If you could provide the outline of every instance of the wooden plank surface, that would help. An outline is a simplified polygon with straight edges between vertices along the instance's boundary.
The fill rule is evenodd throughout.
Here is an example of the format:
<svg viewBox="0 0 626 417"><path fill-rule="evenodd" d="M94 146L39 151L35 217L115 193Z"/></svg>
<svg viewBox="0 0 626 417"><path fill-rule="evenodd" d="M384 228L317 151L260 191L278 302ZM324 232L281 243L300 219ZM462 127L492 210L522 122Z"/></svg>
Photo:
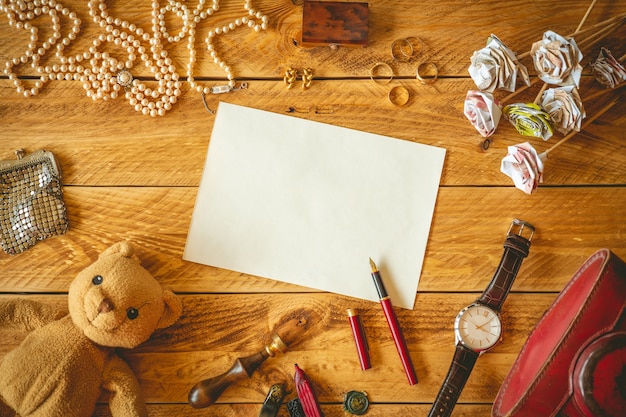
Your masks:
<svg viewBox="0 0 626 417"><path fill-rule="evenodd" d="M591 1L534 2L522 11L519 3L491 0L422 2L391 0L370 2L369 42L367 48L303 48L298 43L303 8L294 0L257 0L252 5L269 16L268 28L258 33L244 27L216 37L215 46L239 81L248 81L249 88L218 96L206 95L208 107L216 109L222 101L446 148L446 158L414 310L397 310L420 381L414 388L407 384L379 305L232 271L182 261L182 255L215 116L206 111L200 95L183 82L181 96L164 118L139 115L124 97L101 102L87 97L81 81L49 81L35 98L20 96L6 74L0 73L0 159L13 159L16 148L52 150L61 164L70 229L65 235L48 239L16 257L0 253L0 300L24 297L66 308L67 289L74 276L110 244L126 238L134 242L143 265L165 285L181 295L185 314L175 326L158 332L140 348L121 352L139 378L152 416L256 416L270 384L293 380L293 362L303 366L313 381L326 417L345 416L341 403L346 390L366 390L372 403L368 416L426 415L446 374L454 348L452 325L455 314L483 291L501 257L503 238L513 216L534 223L538 231L503 311L504 343L480 359L454 411L453 416L488 416L499 387L533 326L586 258L605 246L626 260L626 153L624 137L626 122L623 100L549 156L542 186L531 197L516 189L499 168L508 146L529 140L541 153L555 142L523 137L503 118L489 150L480 149L482 138L462 115L465 92L476 87L467 72L470 57L493 32L518 53L523 53L549 29L564 35L575 32ZM256 352L279 317L305 307L315 320L311 330L288 353L268 360L253 377L226 390L216 406L196 411L185 402L192 384L226 370L235 358ZM580 44L585 57L580 90L588 117L625 90L604 90L592 77L588 63L597 57L601 45L623 57L626 29L622 23L599 44ZM197 27L195 78L203 87L224 84L226 76L203 48L207 32L244 14L243 1L221 0L219 12ZM344 310L359 308L371 343L374 369L360 371ZM87 50L101 30L89 17L87 2L69 1L63 3L82 20L79 36L64 50L68 55ZM0 14L0 62L22 54L28 42L28 33L9 26L5 12ZM151 31L151 2L106 2L109 13ZM394 63L389 52L393 40L417 36L424 41L424 52L412 62ZM626 1L597 1L583 28L626 14ZM308 90L286 88L283 79L287 67L314 69L314 81ZM189 54L185 40L164 46L184 81ZM424 86L414 76L419 62L433 62L438 68L438 82ZM379 61L393 67L394 79L384 86L370 79L370 69ZM392 106L386 98L390 87L402 85L410 91L410 101L403 107ZM24 335L0 328L0 357L19 344ZM20 81L32 86L38 73L28 64L17 68ZM132 74L152 87L153 74L144 65L136 65ZM532 101L542 85L538 83L515 97L515 101ZM166 17L170 33L180 30L181 20L170 12ZM38 18L40 40L52 34L44 16ZM104 394L94 416L110 416ZM536 74L529 56L522 59L534 79ZM44 65L56 64L54 54L44 56ZM496 91L501 100L509 93ZM296 395L292 385L288 400ZM284 406L279 416L288 416Z"/></svg>

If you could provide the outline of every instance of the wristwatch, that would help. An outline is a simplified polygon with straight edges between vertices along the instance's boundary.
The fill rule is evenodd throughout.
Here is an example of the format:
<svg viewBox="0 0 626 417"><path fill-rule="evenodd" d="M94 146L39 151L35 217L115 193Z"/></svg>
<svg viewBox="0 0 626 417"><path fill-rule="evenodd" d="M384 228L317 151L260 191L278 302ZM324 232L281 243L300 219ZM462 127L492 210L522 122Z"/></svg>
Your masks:
<svg viewBox="0 0 626 417"><path fill-rule="evenodd" d="M454 324L454 330L456 342L456 348L450 368L430 411L427 417L449 417L466 382L479 356L494 347L501 339L502 330L499 312L509 292L524 258L528 255L530 245L535 229L531 224L514 218L509 229L504 245L504 252L494 276L482 295L473 303L462 309L456 317Z"/></svg>

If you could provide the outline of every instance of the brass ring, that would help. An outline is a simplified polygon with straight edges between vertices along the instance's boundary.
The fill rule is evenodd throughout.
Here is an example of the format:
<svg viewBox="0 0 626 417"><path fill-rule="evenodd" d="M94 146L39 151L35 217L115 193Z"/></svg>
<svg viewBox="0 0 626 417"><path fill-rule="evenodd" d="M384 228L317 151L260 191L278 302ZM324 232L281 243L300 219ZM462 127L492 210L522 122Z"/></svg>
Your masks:
<svg viewBox="0 0 626 417"><path fill-rule="evenodd" d="M413 44L408 39L399 39L394 41L391 45L391 55L393 60L400 62L405 62L409 60L413 55L414 51L413 50ZM406 48L409 52L408 55L405 51ZM396 53L399 52L400 56Z"/></svg>
<svg viewBox="0 0 626 417"><path fill-rule="evenodd" d="M416 78L423 84L432 84L437 80L438 76L438 70L437 66L433 63L429 62L424 62L419 64L416 71ZM425 71L428 73L424 74L424 72ZM422 72L422 74L419 73Z"/></svg>
<svg viewBox="0 0 626 417"><path fill-rule="evenodd" d="M377 62L370 70L370 77L375 83L380 84L386 84L390 82L394 77L393 70L390 65L382 62ZM384 79L375 78L381 75L381 68L386 69L389 73L389 78Z"/></svg>
<svg viewBox="0 0 626 417"><path fill-rule="evenodd" d="M407 42L411 45L411 55L407 57L409 58L407 59L412 59L423 53L424 49L424 44L421 38L417 37L409 37L404 40ZM401 52L404 53L403 49ZM418 46L417 50L416 46Z"/></svg>
<svg viewBox="0 0 626 417"><path fill-rule="evenodd" d="M389 101L393 104L397 106L402 106L406 104L409 100L410 96L408 89L402 86L395 86L389 91L388 96Z"/></svg>

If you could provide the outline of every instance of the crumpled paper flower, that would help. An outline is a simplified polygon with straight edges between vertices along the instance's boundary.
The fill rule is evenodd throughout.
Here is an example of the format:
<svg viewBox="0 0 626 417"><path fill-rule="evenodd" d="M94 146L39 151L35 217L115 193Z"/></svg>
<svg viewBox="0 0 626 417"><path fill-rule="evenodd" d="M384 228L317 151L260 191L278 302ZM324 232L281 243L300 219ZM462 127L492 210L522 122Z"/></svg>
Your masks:
<svg viewBox="0 0 626 417"><path fill-rule="evenodd" d="M469 89L467 93L464 106L464 114L480 134L484 137L489 137L495 132L502 114L498 101L494 98L492 94Z"/></svg>
<svg viewBox="0 0 626 417"><path fill-rule="evenodd" d="M586 116L581 99L577 90L574 86L561 87L548 89L543 93L541 101L541 106L549 115L552 126L558 131L565 135L574 130L578 132L580 131L582 119Z"/></svg>
<svg viewBox="0 0 626 417"><path fill-rule="evenodd" d="M548 140L553 134L553 129L550 123L550 115L535 103L514 103L504 107L503 112L505 116L515 127L518 132L524 136L540 137L544 140Z"/></svg>
<svg viewBox="0 0 626 417"><path fill-rule="evenodd" d="M516 187L527 194L532 194L537 188L539 183L543 183L543 177L544 163L546 156L545 154L538 155L535 149L527 142L508 147L508 155L502 159L501 166L501 172L510 177L513 181Z"/></svg>
<svg viewBox="0 0 626 417"><path fill-rule="evenodd" d="M487 41L487 45L482 49L475 51L470 59L471 64L468 70L471 77L479 90L491 92L498 88L513 92L515 89L518 72L527 86L531 84L530 83L527 69L523 64L519 63L514 52L510 49L495 35L491 34Z"/></svg>
<svg viewBox="0 0 626 417"><path fill-rule="evenodd" d="M604 47L602 47L599 55L596 61L591 64L593 72L597 81L609 88L614 88L622 82L626 81L626 69L614 58L609 50Z"/></svg>
<svg viewBox="0 0 626 417"><path fill-rule="evenodd" d="M546 31L543 36L543 40L533 43L531 49L531 53L535 67L541 80L547 83L561 86L575 84L578 88L582 71L582 67L580 63L583 57L581 52L573 38L567 39L552 31Z"/></svg>

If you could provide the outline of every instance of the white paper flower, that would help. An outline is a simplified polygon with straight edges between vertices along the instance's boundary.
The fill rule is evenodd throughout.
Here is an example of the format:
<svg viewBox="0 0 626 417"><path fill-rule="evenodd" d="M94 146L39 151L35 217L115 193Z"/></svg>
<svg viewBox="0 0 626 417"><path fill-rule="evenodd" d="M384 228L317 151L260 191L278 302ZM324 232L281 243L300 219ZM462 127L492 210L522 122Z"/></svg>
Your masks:
<svg viewBox="0 0 626 417"><path fill-rule="evenodd" d="M526 85L530 84L528 72L525 66L519 63L514 52L510 49L495 35L491 34L487 41L487 45L482 49L475 51L470 59L471 63L468 71L478 89L492 93L497 87L512 92L516 90L515 89L518 71Z"/></svg>
<svg viewBox="0 0 626 417"><path fill-rule="evenodd" d="M543 93L541 101L541 106L550 116L551 125L558 131L565 135L573 130L580 131L582 119L586 116L581 99L577 90L574 86L561 87L548 89Z"/></svg>
<svg viewBox="0 0 626 417"><path fill-rule="evenodd" d="M542 40L534 43L531 48L531 53L535 67L541 80L547 83L562 86L575 84L578 88L582 70L581 61L583 56L573 38L567 39L552 31L546 31L543 36Z"/></svg>
<svg viewBox="0 0 626 417"><path fill-rule="evenodd" d="M470 89L467 93L464 105L464 114L475 128L484 137L489 137L495 132L502 114L499 104L491 94Z"/></svg>
<svg viewBox="0 0 626 417"><path fill-rule="evenodd" d="M501 166L501 172L510 177L513 181L516 187L527 194L532 194L537 188L539 183L543 183L543 175L545 155L538 155L535 149L527 142L508 147L508 155L502 159Z"/></svg>
<svg viewBox="0 0 626 417"><path fill-rule="evenodd" d="M593 72L597 81L609 88L614 88L618 85L626 80L626 69L614 58L609 50L603 47L602 47L599 55L596 61L591 64Z"/></svg>
<svg viewBox="0 0 626 417"><path fill-rule="evenodd" d="M505 116L515 127L518 132L524 136L540 137L544 140L548 140L553 134L553 129L550 122L550 115L538 105L534 103L514 103L504 107L503 112Z"/></svg>

